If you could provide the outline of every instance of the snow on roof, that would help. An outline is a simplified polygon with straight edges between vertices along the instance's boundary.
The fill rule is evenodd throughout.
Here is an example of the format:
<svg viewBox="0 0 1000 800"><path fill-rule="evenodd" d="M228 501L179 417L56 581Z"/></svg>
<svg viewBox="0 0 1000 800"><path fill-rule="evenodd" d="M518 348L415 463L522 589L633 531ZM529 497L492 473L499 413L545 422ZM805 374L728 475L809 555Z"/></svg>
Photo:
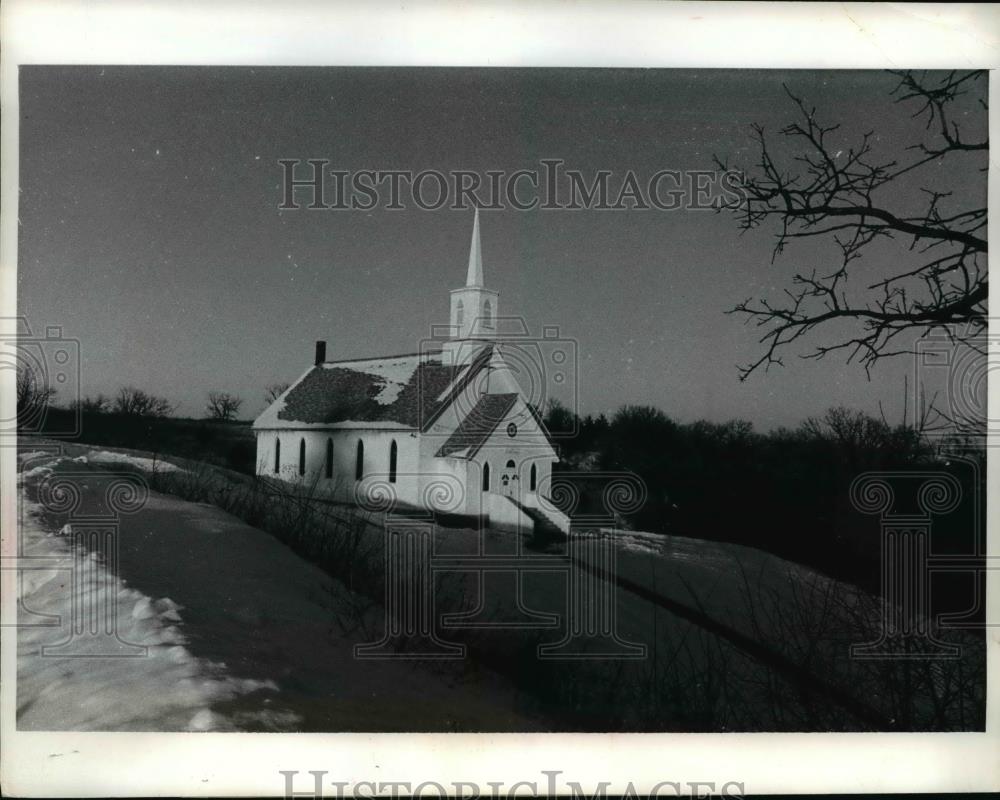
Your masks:
<svg viewBox="0 0 1000 800"><path fill-rule="evenodd" d="M314 366L255 421L254 428L261 429L313 427L382 427L386 425L422 428L487 361L481 350L472 360L456 365L443 363L439 353L423 353L324 363Z"/></svg>
<svg viewBox="0 0 1000 800"><path fill-rule="evenodd" d="M343 369L374 377L373 383L376 387L376 393L370 398L380 405L386 406L391 405L397 401L401 392L411 379L418 363L412 355L360 361L342 362L327 362L321 365L325 369Z"/></svg>

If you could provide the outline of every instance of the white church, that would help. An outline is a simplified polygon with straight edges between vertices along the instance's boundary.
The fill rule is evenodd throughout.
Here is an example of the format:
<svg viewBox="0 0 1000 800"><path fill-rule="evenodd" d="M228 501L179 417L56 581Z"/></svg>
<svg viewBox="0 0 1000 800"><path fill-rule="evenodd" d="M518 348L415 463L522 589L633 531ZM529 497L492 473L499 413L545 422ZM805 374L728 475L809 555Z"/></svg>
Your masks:
<svg viewBox="0 0 1000 800"><path fill-rule="evenodd" d="M552 468L558 457L542 422L525 397L505 359L503 337L497 336L499 292L485 288L478 211L475 215L465 286L451 291L447 339L427 347L425 352L329 362L324 341L317 342L314 363L254 421L258 475L309 485L336 502L393 501L396 507L478 517L489 523L529 530L544 519L566 532L570 522L548 499Z"/></svg>

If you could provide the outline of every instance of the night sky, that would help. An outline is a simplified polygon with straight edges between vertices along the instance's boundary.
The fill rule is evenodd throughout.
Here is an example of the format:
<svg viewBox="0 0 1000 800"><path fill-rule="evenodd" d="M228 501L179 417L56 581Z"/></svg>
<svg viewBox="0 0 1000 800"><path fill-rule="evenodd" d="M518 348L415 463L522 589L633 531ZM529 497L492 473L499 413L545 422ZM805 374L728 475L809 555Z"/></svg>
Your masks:
<svg viewBox="0 0 1000 800"><path fill-rule="evenodd" d="M132 383L178 402L178 414L200 416L209 389L232 390L245 398L244 417L260 412L266 384L294 379L311 364L314 339L327 339L329 359L412 352L433 324L447 323L448 291L465 281L472 210L280 211L283 158L326 158L338 169L534 170L543 158L558 158L585 172L713 169L712 154L753 161L749 124L762 123L772 136L795 115L782 83L837 123L846 147L864 130L875 130L880 153L905 157L901 148L924 137L924 124L889 96L896 79L884 73L649 70L374 69L70 67L21 67L19 310L36 330L56 324L81 342L84 394L108 393ZM830 242L802 243L772 264L773 227L741 235L734 217L709 211L507 211L481 212L485 283L500 292L500 314L522 314L535 333L550 324L578 343L581 412L610 411L624 403L653 403L678 420L747 418L763 429L792 424L840 403L899 419L905 377L915 370L909 358L883 362L871 374L835 355L816 363L786 352L786 366L739 381L736 368L759 355L755 331L724 311L750 296L776 297L795 271L833 271L838 253ZM973 160L932 174L935 187L953 188L962 207L985 202L986 175ZM907 254L901 246L882 249L857 268L875 281ZM903 207L924 203L916 185L901 186L898 202ZM922 374L930 392L945 376Z"/></svg>

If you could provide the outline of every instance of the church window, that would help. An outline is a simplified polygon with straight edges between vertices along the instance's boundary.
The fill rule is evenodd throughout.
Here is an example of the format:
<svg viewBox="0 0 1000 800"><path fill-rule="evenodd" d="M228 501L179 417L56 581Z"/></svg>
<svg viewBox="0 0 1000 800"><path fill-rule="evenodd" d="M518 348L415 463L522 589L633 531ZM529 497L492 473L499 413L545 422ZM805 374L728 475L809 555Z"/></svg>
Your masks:
<svg viewBox="0 0 1000 800"><path fill-rule="evenodd" d="M277 474L280 472L280 452L281 446L280 439L276 439L275 455L274 466L274 473Z"/></svg>
<svg viewBox="0 0 1000 800"><path fill-rule="evenodd" d="M492 306L489 300L486 300L484 304L484 320L483 325L487 328L493 328Z"/></svg>
<svg viewBox="0 0 1000 800"><path fill-rule="evenodd" d="M304 437L300 440L298 472L300 476L305 475L306 457L306 443Z"/></svg>
<svg viewBox="0 0 1000 800"><path fill-rule="evenodd" d="M332 438L328 438L326 445L325 476L328 479L332 479L333 475L333 461L334 447Z"/></svg>
<svg viewBox="0 0 1000 800"><path fill-rule="evenodd" d="M397 445L395 439L391 443L389 453L389 483L396 483L397 463Z"/></svg>
<svg viewBox="0 0 1000 800"><path fill-rule="evenodd" d="M356 457L356 480L362 480L364 473L364 448L363 441L359 440L357 444Z"/></svg>
<svg viewBox="0 0 1000 800"><path fill-rule="evenodd" d="M482 480L482 491L490 491L490 466L488 462L486 462L483 467Z"/></svg>
<svg viewBox="0 0 1000 800"><path fill-rule="evenodd" d="M464 306L462 301L458 299L456 307L456 324L460 326L464 323Z"/></svg>
<svg viewBox="0 0 1000 800"><path fill-rule="evenodd" d="M537 474L536 465L532 464L530 468L529 483L529 489L532 493L536 491L537 478Z"/></svg>

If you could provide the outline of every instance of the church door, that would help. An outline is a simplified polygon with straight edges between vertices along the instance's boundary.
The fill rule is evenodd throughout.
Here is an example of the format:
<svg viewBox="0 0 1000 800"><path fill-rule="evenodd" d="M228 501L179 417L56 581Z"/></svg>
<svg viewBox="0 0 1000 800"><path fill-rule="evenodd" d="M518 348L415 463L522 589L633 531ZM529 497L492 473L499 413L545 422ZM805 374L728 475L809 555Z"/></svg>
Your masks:
<svg viewBox="0 0 1000 800"><path fill-rule="evenodd" d="M518 499L519 495L519 479L515 463L512 459L507 461L500 477L500 485L501 493L514 499Z"/></svg>

